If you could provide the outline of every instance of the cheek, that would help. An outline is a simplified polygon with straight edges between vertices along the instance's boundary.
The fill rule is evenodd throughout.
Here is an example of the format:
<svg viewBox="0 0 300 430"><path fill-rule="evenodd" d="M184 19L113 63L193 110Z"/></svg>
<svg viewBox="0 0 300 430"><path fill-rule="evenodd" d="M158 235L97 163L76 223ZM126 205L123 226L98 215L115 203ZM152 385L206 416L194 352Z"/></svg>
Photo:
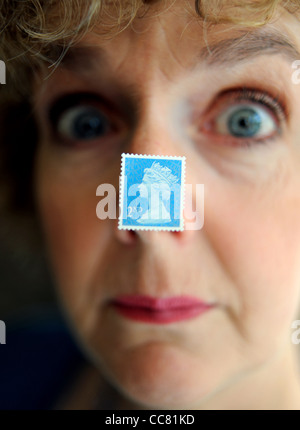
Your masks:
<svg viewBox="0 0 300 430"><path fill-rule="evenodd" d="M45 168L38 168L37 183L37 200L50 257L61 294L66 295L70 301L77 300L87 294L86 287L95 267L101 262L103 253L104 253L109 232L107 228L102 228L107 224L96 217L96 206L99 199L96 195L96 186L89 184L81 184L60 180L59 175L54 175Z"/></svg>
<svg viewBox="0 0 300 430"><path fill-rule="evenodd" d="M205 228L210 231L209 236L219 257L219 261L225 266L228 274L234 281L235 294L238 296L237 305L234 310L235 316L239 322L241 329L247 337L254 336L263 343L273 334L281 332L287 333L290 327L290 320L296 315L299 302L300 270L300 199L297 193L297 181L293 178L284 188L275 190L272 186L261 189L254 188L246 191L239 187L219 195L214 194L214 202L210 206L216 210L210 210L208 201L206 201L206 214Z"/></svg>

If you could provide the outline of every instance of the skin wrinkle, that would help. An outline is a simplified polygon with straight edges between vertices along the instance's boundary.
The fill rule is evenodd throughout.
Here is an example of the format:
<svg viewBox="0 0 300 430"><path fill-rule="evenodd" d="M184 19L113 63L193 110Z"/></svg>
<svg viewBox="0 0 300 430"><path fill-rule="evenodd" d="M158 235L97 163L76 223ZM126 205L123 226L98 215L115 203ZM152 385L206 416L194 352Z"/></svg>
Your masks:
<svg viewBox="0 0 300 430"><path fill-rule="evenodd" d="M267 31L265 29L249 32L241 31L242 36L221 40L216 43L210 44L208 52L206 47L202 48L199 57L193 67L197 67L201 59L201 68L205 62L206 65L222 67L220 66L246 61L261 55L269 55L280 54L289 62L294 60L300 57L300 53L293 43L292 43L284 36L277 31ZM100 59L104 54L103 50L98 47L81 46L70 48L62 61L62 65L73 71L76 70L80 73L85 72L91 68L99 67L99 63L106 62L105 58ZM172 52L173 58L183 67L179 59L174 52ZM127 58L124 54L124 62Z"/></svg>

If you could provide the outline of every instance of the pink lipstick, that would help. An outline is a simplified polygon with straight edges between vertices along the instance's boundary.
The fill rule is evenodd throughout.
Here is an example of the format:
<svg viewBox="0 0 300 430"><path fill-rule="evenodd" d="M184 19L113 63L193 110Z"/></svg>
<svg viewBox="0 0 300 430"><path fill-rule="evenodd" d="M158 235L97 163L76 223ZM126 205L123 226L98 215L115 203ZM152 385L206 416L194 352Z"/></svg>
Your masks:
<svg viewBox="0 0 300 430"><path fill-rule="evenodd" d="M126 318L137 321L158 324L165 324L190 319L198 316L211 309L213 305L207 303L193 297L187 296L177 296L165 298L157 298L141 295L126 295L122 296L117 296L111 303L114 307L116 311Z"/></svg>

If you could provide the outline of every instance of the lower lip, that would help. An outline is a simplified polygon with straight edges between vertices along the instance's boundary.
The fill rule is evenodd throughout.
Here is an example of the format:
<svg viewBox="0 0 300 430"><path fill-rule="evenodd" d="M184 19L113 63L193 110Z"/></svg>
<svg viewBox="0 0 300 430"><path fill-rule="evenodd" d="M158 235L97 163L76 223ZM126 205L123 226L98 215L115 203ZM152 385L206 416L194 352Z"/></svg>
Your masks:
<svg viewBox="0 0 300 430"><path fill-rule="evenodd" d="M202 302L196 299L184 296L167 298L165 299L156 299L146 296L122 296L113 301L112 304L117 312L124 317L132 320L155 324L165 324L187 320L197 317L211 309L213 306Z"/></svg>

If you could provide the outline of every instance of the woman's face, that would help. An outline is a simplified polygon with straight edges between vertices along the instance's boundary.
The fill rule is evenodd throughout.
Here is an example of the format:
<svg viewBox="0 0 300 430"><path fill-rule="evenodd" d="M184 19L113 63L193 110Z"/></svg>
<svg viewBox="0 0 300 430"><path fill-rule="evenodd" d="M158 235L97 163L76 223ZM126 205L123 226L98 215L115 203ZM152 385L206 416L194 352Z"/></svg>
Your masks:
<svg viewBox="0 0 300 430"><path fill-rule="evenodd" d="M57 70L36 89L36 115L40 130L40 143L36 160L36 197L62 302L82 343L93 359L125 395L143 406L173 408L219 405L250 381L267 381L272 374L273 385L291 354L290 323L296 316L299 300L300 272L300 87L292 83L292 62L297 59L296 48L300 46L299 24L296 18L284 12L279 20L245 35L244 31L222 26L214 27L205 34L198 20L185 11L184 2L178 2L167 10L134 21L133 25L114 38L106 40L90 32L69 53ZM117 219L100 220L96 215L97 198L96 189L101 184L110 183L118 190L121 156L122 152L186 157L186 183L193 185L192 201L196 202L196 184L205 184L205 221L202 229L178 232L134 231L119 230ZM134 320L119 312L110 302L122 295L140 295L160 298L191 296L211 305L210 309L198 316L168 323Z"/></svg>

